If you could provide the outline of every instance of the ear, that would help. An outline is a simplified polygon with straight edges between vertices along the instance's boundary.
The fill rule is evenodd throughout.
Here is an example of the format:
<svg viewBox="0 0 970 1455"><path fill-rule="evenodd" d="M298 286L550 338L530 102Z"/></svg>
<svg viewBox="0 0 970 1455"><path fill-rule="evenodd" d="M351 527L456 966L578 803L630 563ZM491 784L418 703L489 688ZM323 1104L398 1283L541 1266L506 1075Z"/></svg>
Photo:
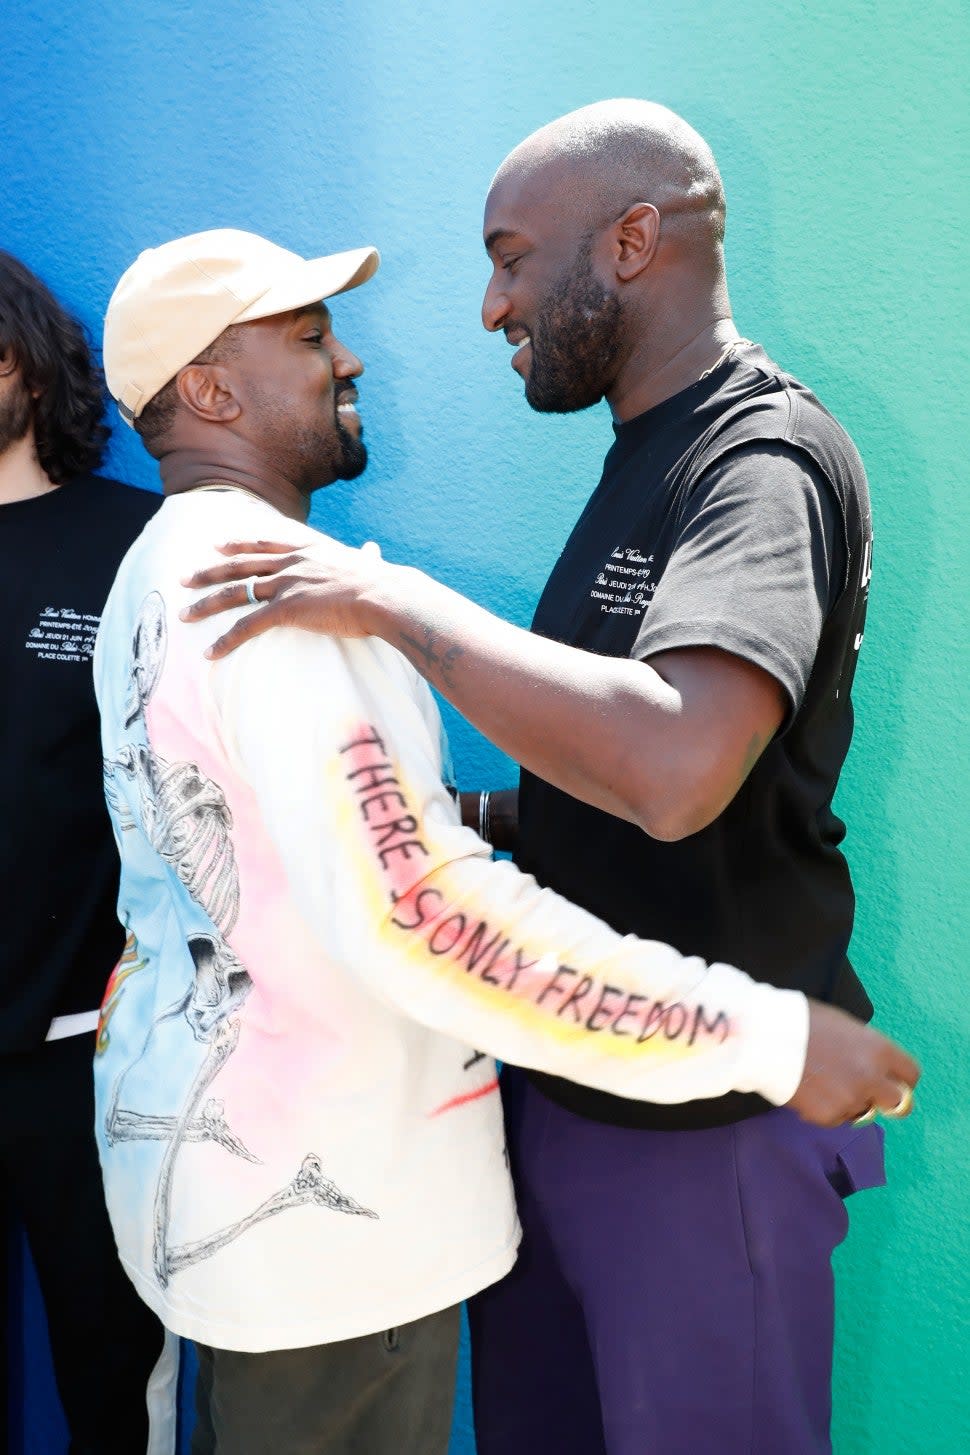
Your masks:
<svg viewBox="0 0 970 1455"><path fill-rule="evenodd" d="M658 245L660 229L660 215L656 207L648 203L640 202L632 205L614 225L615 266L617 277L623 281L630 281L648 267L652 261Z"/></svg>
<svg viewBox="0 0 970 1455"><path fill-rule="evenodd" d="M211 422L226 423L236 419L241 414L241 407L234 393L230 373L223 365L216 363L190 364L180 371L176 379L176 387L180 399L192 413L204 420Z"/></svg>

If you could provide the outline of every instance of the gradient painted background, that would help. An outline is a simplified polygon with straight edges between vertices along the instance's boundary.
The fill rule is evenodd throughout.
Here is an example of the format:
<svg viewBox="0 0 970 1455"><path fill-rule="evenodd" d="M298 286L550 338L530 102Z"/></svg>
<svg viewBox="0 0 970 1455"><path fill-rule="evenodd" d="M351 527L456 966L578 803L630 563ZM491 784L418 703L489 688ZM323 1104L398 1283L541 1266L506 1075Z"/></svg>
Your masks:
<svg viewBox="0 0 970 1455"><path fill-rule="evenodd" d="M303 252L378 243L386 261L375 283L334 305L339 331L369 364L360 397L373 464L363 481L333 490L315 508L315 523L353 543L375 535L389 556L417 563L523 624L612 437L603 408L569 419L538 418L525 408L504 340L485 336L477 319L486 270L480 239L481 201L501 156L529 130L571 107L610 95L646 95L677 108L710 140L722 166L729 200L728 254L739 328L813 386L855 435L870 473L876 525L873 595L857 687L858 731L840 797L861 904L854 953L878 1008L878 1021L922 1057L926 1073L913 1120L888 1131L891 1191L869 1193L852 1204L854 1234L838 1256L841 1291L835 1394L835 1446L840 1455L949 1455L970 1449L967 1385L967 835L967 453L966 204L968 19L960 0L746 0L657 0L638 5L560 0L402 6L387 0L245 0L217 11L197 4L0 0L0 243L24 257L95 329L114 280L142 247L214 224L250 227ZM464 785L509 780L509 764L453 717L455 755ZM61 1449L38 1355L27 1347L32 1455ZM120 424L110 466L123 477L149 484L151 464ZM466 1405L460 1403L453 1451L471 1452Z"/></svg>

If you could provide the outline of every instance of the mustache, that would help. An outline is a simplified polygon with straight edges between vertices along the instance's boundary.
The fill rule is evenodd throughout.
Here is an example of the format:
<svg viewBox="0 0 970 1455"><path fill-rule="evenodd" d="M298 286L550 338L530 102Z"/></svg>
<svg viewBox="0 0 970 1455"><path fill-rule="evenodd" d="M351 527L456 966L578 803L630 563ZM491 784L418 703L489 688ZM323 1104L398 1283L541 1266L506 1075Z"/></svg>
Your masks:
<svg viewBox="0 0 970 1455"><path fill-rule="evenodd" d="M353 381L347 380L343 380L335 385L334 393L335 405L339 406L342 400L348 395L352 395L356 398L357 392L356 387Z"/></svg>

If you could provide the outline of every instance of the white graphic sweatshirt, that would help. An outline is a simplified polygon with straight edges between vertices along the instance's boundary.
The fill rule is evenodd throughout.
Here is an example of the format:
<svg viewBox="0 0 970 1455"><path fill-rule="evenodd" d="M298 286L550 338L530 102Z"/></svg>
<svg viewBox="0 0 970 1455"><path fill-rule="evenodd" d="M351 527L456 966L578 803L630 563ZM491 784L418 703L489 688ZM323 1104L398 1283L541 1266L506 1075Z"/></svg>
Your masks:
<svg viewBox="0 0 970 1455"><path fill-rule="evenodd" d="M202 652L228 625L226 616L187 626L177 615L193 594L178 583L224 540L283 536L295 542L314 535L241 490L202 490L167 500L126 555L104 613L95 659L108 802L123 861L119 909L129 940L102 1006L96 1073L98 1132L110 1212L122 1259L140 1293L173 1332L224 1349L262 1351L336 1341L408 1322L468 1297L509 1271L518 1237L493 1056L627 1096L666 1102L751 1089L780 1104L794 1094L804 1063L807 1001L658 944L621 936L501 861L466 827L444 783L440 718L428 687L401 655L379 639L343 640L277 628L214 664Z"/></svg>

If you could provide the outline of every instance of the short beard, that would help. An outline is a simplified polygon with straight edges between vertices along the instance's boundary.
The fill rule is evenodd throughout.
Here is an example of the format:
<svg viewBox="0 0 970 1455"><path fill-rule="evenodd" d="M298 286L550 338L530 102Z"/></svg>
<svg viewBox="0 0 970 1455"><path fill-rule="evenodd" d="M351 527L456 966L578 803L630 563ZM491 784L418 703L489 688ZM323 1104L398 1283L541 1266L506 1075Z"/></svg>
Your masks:
<svg viewBox="0 0 970 1455"><path fill-rule="evenodd" d="M356 479L364 470L368 462L365 444L342 424L336 410L341 391L336 391L334 423L328 427L322 417L298 427L280 427L276 401L257 386L254 395L261 425L272 420L263 441L284 475L304 494L308 496L338 480Z"/></svg>
<svg viewBox="0 0 970 1455"><path fill-rule="evenodd" d="M18 377L12 383L9 396L6 400L0 400L0 455L27 435L32 419L32 402L30 394Z"/></svg>
<svg viewBox="0 0 970 1455"><path fill-rule="evenodd" d="M621 332L621 306L617 295L600 284L593 273L591 238L581 243L569 272L565 271L541 305L531 337L532 362L525 388L526 401L538 412L570 413L588 408L603 399L615 367Z"/></svg>
<svg viewBox="0 0 970 1455"><path fill-rule="evenodd" d="M322 433L317 428L305 428L289 435L292 476L303 492L309 494L338 481L355 479L363 473L368 461L366 445L337 420L334 431Z"/></svg>
<svg viewBox="0 0 970 1455"><path fill-rule="evenodd" d="M335 479L352 480L358 478L365 470L368 460L367 448L362 438L354 434L345 427L338 418L336 430L340 452Z"/></svg>

